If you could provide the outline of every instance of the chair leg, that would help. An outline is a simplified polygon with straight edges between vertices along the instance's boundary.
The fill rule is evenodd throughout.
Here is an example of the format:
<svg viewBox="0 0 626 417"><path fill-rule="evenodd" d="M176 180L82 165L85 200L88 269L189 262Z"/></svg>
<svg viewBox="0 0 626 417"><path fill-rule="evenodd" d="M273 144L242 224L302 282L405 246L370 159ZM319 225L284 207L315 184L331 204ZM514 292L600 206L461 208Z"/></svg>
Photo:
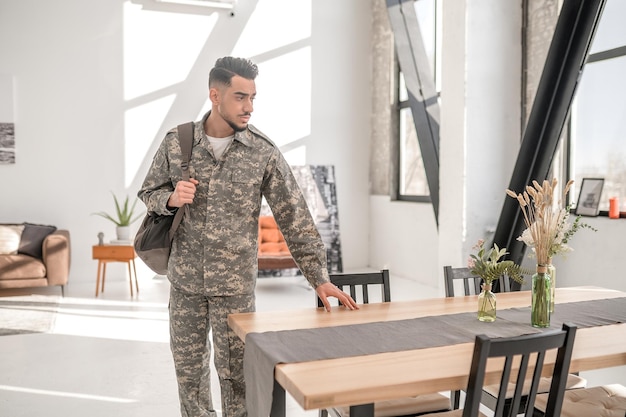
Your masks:
<svg viewBox="0 0 626 417"><path fill-rule="evenodd" d="M460 408L460 391L458 390L454 391L451 391L451 397L452 409L455 410Z"/></svg>
<svg viewBox="0 0 626 417"><path fill-rule="evenodd" d="M320 417L328 417L328 411L325 409L320 409L318 415Z"/></svg>

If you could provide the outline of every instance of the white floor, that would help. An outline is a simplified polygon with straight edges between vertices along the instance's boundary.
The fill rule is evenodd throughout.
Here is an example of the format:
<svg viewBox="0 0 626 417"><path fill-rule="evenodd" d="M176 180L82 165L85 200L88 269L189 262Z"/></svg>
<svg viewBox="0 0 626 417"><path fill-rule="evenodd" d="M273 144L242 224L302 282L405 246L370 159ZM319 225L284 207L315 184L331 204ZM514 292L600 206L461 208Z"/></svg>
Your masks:
<svg viewBox="0 0 626 417"><path fill-rule="evenodd" d="M52 332L4 336L0 337L0 417L28 417L51 416L76 417L175 417L180 415L174 371L168 343L168 321L167 308L169 284L165 278L139 279L140 295L131 300L127 281L108 279L104 293L95 299L95 282L72 283L66 287ZM313 308L316 301L314 292L302 277L259 278L257 288L257 311ZM436 289L424 287L409 280L392 277L392 299L425 298L436 296ZM23 291L0 291L0 297L33 293L56 295L61 293L57 287ZM294 417L317 416L317 411L304 411L289 397L287 414ZM214 400L219 404L218 383L213 383Z"/></svg>
<svg viewBox="0 0 626 417"><path fill-rule="evenodd" d="M131 300L127 280L107 280L105 292L95 299L95 282L73 283L67 286L52 332L46 333L4 336L0 337L0 417L37 417L41 416L84 417L179 417L176 383L168 343L168 326L167 305L169 285L165 278L145 278L139 282L140 292L138 297ZM257 311L311 308L315 305L315 294L302 277L260 278L257 287ZM412 281L392 276L391 285L392 298L396 300L438 297L438 289L425 287ZM590 385L614 382L626 383L626 366L607 370L584 373ZM287 415L291 417L317 417L317 411L304 412L292 399L288 398ZM45 288L31 291L0 291L0 297L27 293L48 294L60 294L59 288ZM218 384L214 383L214 399L218 401Z"/></svg>

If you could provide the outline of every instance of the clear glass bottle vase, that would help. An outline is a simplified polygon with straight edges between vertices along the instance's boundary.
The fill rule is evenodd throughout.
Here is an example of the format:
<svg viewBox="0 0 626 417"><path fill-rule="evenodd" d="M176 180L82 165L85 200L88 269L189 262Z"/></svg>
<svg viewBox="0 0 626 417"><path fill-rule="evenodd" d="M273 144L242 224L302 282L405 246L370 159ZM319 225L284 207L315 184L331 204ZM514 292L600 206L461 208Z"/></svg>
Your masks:
<svg viewBox="0 0 626 417"><path fill-rule="evenodd" d="M551 314L554 313L555 301L556 276L556 269L554 265L552 263L552 258L548 258L547 272L549 276L550 274L551 286L550 312Z"/></svg>
<svg viewBox="0 0 626 417"><path fill-rule="evenodd" d="M532 290L531 319L531 323L533 327L545 328L550 326L551 288L551 278L547 271L548 270L547 265L537 265L537 271L532 277Z"/></svg>
<svg viewBox="0 0 626 417"><path fill-rule="evenodd" d="M478 297L478 320L485 322L494 322L496 319L496 296L491 290L492 287L491 284L483 283L481 286L482 290Z"/></svg>

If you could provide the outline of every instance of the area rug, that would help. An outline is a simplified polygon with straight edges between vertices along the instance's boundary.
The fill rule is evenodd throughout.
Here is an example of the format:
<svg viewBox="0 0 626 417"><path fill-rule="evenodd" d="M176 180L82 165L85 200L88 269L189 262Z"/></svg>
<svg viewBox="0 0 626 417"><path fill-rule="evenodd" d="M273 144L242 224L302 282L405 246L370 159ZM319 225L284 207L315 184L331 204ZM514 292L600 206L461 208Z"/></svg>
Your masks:
<svg viewBox="0 0 626 417"><path fill-rule="evenodd" d="M0 336L33 333L43 333L52 331L59 305L60 296L52 295L25 295L23 296L0 297Z"/></svg>

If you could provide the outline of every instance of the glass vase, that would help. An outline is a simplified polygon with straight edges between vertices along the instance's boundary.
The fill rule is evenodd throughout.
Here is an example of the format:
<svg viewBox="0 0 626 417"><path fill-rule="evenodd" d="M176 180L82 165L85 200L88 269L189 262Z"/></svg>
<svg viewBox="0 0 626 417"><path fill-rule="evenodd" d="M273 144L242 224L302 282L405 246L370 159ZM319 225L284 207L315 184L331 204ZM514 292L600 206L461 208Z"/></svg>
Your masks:
<svg viewBox="0 0 626 417"><path fill-rule="evenodd" d="M551 279L549 274L547 272L547 265L537 265L537 271L532 277L532 293L531 316L531 323L533 327L545 328L550 326Z"/></svg>
<svg viewBox="0 0 626 417"><path fill-rule="evenodd" d="M556 276L556 269L554 265L552 264L551 259L551 257L548 261L549 263L547 266L547 272L550 277L551 283L551 288L550 309L550 314L554 313L555 301Z"/></svg>
<svg viewBox="0 0 626 417"><path fill-rule="evenodd" d="M482 290L478 297L478 320L485 322L494 322L496 319L496 298L495 294L491 290L492 288L491 284L483 283L481 286Z"/></svg>

